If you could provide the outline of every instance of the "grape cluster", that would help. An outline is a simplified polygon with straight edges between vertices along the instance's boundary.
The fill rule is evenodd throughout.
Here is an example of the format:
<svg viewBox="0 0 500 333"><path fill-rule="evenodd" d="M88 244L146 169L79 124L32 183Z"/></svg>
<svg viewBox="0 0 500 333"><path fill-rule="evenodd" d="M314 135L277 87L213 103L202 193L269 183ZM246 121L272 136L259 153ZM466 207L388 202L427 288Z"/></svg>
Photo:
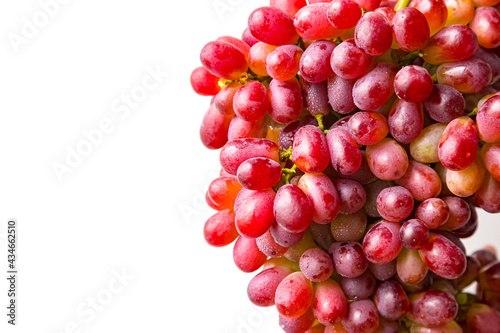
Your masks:
<svg viewBox="0 0 500 333"><path fill-rule="evenodd" d="M248 297L257 306L275 306L280 316L279 325L286 333L379 332L500 332L500 264L492 247L467 255L461 239L472 235L478 226L476 207L491 213L500 213L500 0L308 0L270 0L270 6L253 10L241 39L225 36L204 45L200 55L202 66L192 72L191 83L195 93L213 97L201 124L200 137L208 149L220 149L221 176L211 183L206 195L207 204L218 212L204 224L205 240L212 246L225 246L234 242L233 256L236 266L245 273L263 269L248 283ZM477 285L475 294L463 290L473 283Z"/></svg>

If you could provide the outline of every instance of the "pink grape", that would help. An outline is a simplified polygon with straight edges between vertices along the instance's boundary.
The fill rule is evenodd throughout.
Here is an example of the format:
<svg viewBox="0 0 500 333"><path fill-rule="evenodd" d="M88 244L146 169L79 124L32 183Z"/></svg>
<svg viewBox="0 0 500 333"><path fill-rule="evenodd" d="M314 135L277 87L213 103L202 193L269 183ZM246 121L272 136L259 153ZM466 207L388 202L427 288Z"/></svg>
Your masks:
<svg viewBox="0 0 500 333"><path fill-rule="evenodd" d="M438 83L447 85L452 87L463 93L474 93L479 91L486 87L490 82L492 78L492 73L490 65L478 58L472 57L471 58L455 62L444 63L439 66L436 71Z"/></svg>
<svg viewBox="0 0 500 333"><path fill-rule="evenodd" d="M233 259L237 267L244 272L250 273L255 271L263 265L267 258L257 247L255 239L251 239L240 236L236 241L233 250Z"/></svg>
<svg viewBox="0 0 500 333"><path fill-rule="evenodd" d="M455 119L448 124L442 136L439 146L438 152L440 161L447 169L457 171L462 170L470 166L475 159L478 151L478 144L479 144L477 128L475 122L468 117L464 116Z"/></svg>
<svg viewBox="0 0 500 333"><path fill-rule="evenodd" d="M410 303L409 318L420 324L428 326L434 326L445 325L451 322L456 316L458 312L458 304L453 296L444 291L434 290L431 290L416 294L413 294L409 296Z"/></svg>
<svg viewBox="0 0 500 333"><path fill-rule="evenodd" d="M258 42L251 47L249 53L249 66L252 71L257 75L262 76L269 76L266 66L266 61L268 56L277 46L270 45L262 42Z"/></svg>
<svg viewBox="0 0 500 333"><path fill-rule="evenodd" d="M269 158L279 163L279 148L272 140L252 138L246 138L231 141L226 144L220 153L220 162L225 171L233 175L237 175L237 170L241 163L242 163L248 159L255 157L264 157Z"/></svg>
<svg viewBox="0 0 500 333"><path fill-rule="evenodd" d="M337 191L339 199L339 211L344 214L351 214L356 212L363 208L366 201L366 191L364 187L356 180L344 179L333 179L333 183Z"/></svg>
<svg viewBox="0 0 500 333"><path fill-rule="evenodd" d="M350 278L358 277L366 271L368 267L368 261L363 252L363 248L358 242L336 242L330 247L329 252L332 256L333 260L333 264L336 272L342 276Z"/></svg>
<svg viewBox="0 0 500 333"><path fill-rule="evenodd" d="M255 276L248 284L247 293L251 302L258 306L271 306L275 304L275 293L278 286L284 278L293 272L289 267L278 266L264 270Z"/></svg>
<svg viewBox="0 0 500 333"><path fill-rule="evenodd" d="M445 223L441 227L441 229L450 230L455 230L460 228L466 225L469 220L471 216L471 210L469 204L463 199L453 196L449 196L441 198L446 204L449 208L450 214L448 218Z"/></svg>
<svg viewBox="0 0 500 333"><path fill-rule="evenodd" d="M440 198L431 198L422 202L417 208L415 212L416 218L422 221L426 224L429 229L436 229L440 227L445 224L448 219L450 215L450 210L448 206L445 201Z"/></svg>
<svg viewBox="0 0 500 333"><path fill-rule="evenodd" d="M396 100L392 107L387 119L390 132L393 138L399 142L402 143L408 144L415 140L422 131L424 124L423 108L421 103L411 103L404 100Z"/></svg>
<svg viewBox="0 0 500 333"><path fill-rule="evenodd" d="M382 2L379 0L356 0L357 3L363 8L367 11L373 11L380 6Z"/></svg>
<svg viewBox="0 0 500 333"><path fill-rule="evenodd" d="M266 61L266 68L269 75L274 79L282 81L286 81L291 79L298 73L299 69L299 63L303 52L301 48L297 46L293 45L283 45L275 49L267 56Z"/></svg>
<svg viewBox="0 0 500 333"><path fill-rule="evenodd" d="M368 231L363 241L363 249L367 259L376 264L384 264L389 262L396 258L401 250L402 246L399 236L399 231L400 227L399 224L385 221L379 222Z"/></svg>
<svg viewBox="0 0 500 333"><path fill-rule="evenodd" d="M232 117L231 115L225 115L218 112L213 103L206 113L202 121L200 129L200 138L203 144L206 148L215 150L223 147L227 143L228 139L228 133L229 127Z"/></svg>
<svg viewBox="0 0 500 333"><path fill-rule="evenodd" d="M431 37L425 47L421 50L423 54L423 59L428 63L435 65L439 65L446 62L458 61L466 59L473 55L478 46L478 40L477 36L472 29L465 25L455 24L444 28Z"/></svg>
<svg viewBox="0 0 500 333"><path fill-rule="evenodd" d="M346 314L347 308L348 305L344 294L338 283L335 280L330 279L316 284L312 304L313 313L319 322L325 325L333 325L339 323Z"/></svg>
<svg viewBox="0 0 500 333"><path fill-rule="evenodd" d="M262 7L253 11L250 15L248 21L248 27L252 35L259 40L267 44L278 46L288 44L295 44L299 37L294 27L293 20L289 15L277 8L271 7Z"/></svg>
<svg viewBox="0 0 500 333"><path fill-rule="evenodd" d="M255 122L249 122L244 120L239 117L234 116L231 121L228 130L228 140L231 141L239 139L248 138L261 138L265 136L266 132L265 119L263 118Z"/></svg>
<svg viewBox="0 0 500 333"><path fill-rule="evenodd" d="M327 17L330 24L335 28L345 30L353 28L361 17L362 15L362 11L360 6L357 2L350 0L332 0L327 12Z"/></svg>
<svg viewBox="0 0 500 333"><path fill-rule="evenodd" d="M379 142L389 134L389 128L387 119L381 114L377 112L363 112L363 111L355 114L349 119L348 124L349 131L353 139L358 143L362 145L372 145Z"/></svg>
<svg viewBox="0 0 500 333"><path fill-rule="evenodd" d="M395 65L391 63L382 61L378 63L370 70L358 79L354 85L353 90L353 97L355 105L362 110L367 111L373 111L381 107L394 94L394 79L397 72L397 69Z"/></svg>
<svg viewBox="0 0 500 333"><path fill-rule="evenodd" d="M410 250L405 247L403 247L401 251L396 260L396 265L397 277L401 283L404 283L412 285L416 285L420 283L425 280L426 276L428 275L429 269L424 262L420 256L418 251L414 250Z"/></svg>
<svg viewBox="0 0 500 333"><path fill-rule="evenodd" d="M410 303L406 294L402 286L397 281L389 280L378 285L373 296L374 302L380 315L388 319L396 320L402 317L410 309Z"/></svg>
<svg viewBox="0 0 500 333"><path fill-rule="evenodd" d="M374 333L379 325L379 315L376 307L374 303L370 299L366 299L353 302L348 304L348 308L346 316L342 321L343 326L346 328L348 332L359 332Z"/></svg>
<svg viewBox="0 0 500 333"><path fill-rule="evenodd" d="M306 125L298 130L295 135L294 138L292 153L292 159L299 169L307 173L319 173L325 170L329 163L329 155L327 142L324 133L317 127L310 125Z"/></svg>
<svg viewBox="0 0 500 333"><path fill-rule="evenodd" d="M413 158L417 161L421 163L438 163L439 161L438 147L443 133L448 125L444 123L435 123L426 127L422 130L417 138L410 143L410 153Z"/></svg>
<svg viewBox="0 0 500 333"><path fill-rule="evenodd" d="M270 0L270 6L273 7L277 8L288 14L289 16L294 17L297 12L303 7L307 5L307 4L306 0Z"/></svg>
<svg viewBox="0 0 500 333"><path fill-rule="evenodd" d="M239 236L234 223L235 216L233 212L228 209L218 212L207 220L204 226L204 236L207 243L213 246L218 247L229 245L231 243Z"/></svg>
<svg viewBox="0 0 500 333"><path fill-rule="evenodd" d="M420 50L427 42L430 36L430 29L426 17L421 12L414 8L410 7L404 7L397 11L391 23L391 26L396 40L403 51L412 52Z"/></svg>
<svg viewBox="0 0 500 333"><path fill-rule="evenodd" d="M397 184L408 189L414 198L419 201L423 201L430 198L437 197L441 192L442 184L438 174L430 167L424 164L411 160L409 164L407 171L402 177L396 180Z"/></svg>
<svg viewBox="0 0 500 333"><path fill-rule="evenodd" d="M478 37L478 44L484 47L489 49L494 48L500 46L500 28L499 24L500 20L500 10L493 7L486 6L482 7L476 8L474 16L469 26L476 33Z"/></svg>
<svg viewBox="0 0 500 333"><path fill-rule="evenodd" d="M302 93L297 79L293 78L291 80L285 81L272 80L269 86L270 109L269 114L273 120L279 123L287 124L297 119L302 111L303 105Z"/></svg>
<svg viewBox="0 0 500 333"><path fill-rule="evenodd" d="M412 0L409 5L409 7L415 8L423 14L426 18L430 31L430 35L432 36L443 28L446 22L448 17L448 13L445 1L441 0Z"/></svg>
<svg viewBox="0 0 500 333"><path fill-rule="evenodd" d="M280 315L279 316L279 324L285 333L295 333L304 332L308 333L311 331L310 329L316 319L311 308L309 308L304 314L296 318L286 318ZM315 331L310 333L316 333Z"/></svg>
<svg viewBox="0 0 500 333"><path fill-rule="evenodd" d="M377 209L381 216L388 221L393 222L399 222L404 220L412 213L414 205L414 201L410 191L403 187L399 186L392 186L382 190L377 197Z"/></svg>
<svg viewBox="0 0 500 333"><path fill-rule="evenodd" d="M440 84L435 84L431 94L423 103L427 114L429 117L438 122L449 122L456 118L460 117L465 112L465 99L459 91L452 87Z"/></svg>
<svg viewBox="0 0 500 333"><path fill-rule="evenodd" d="M321 282L327 280L331 275L333 271L333 263L331 257L324 251L318 248L314 248L308 250L304 252L300 258L299 263L300 269L305 276L312 282Z"/></svg>
<svg viewBox="0 0 500 333"><path fill-rule="evenodd" d="M370 272L375 276L377 280L381 281L385 281L393 277L396 273L397 272L396 259L384 264L377 264L370 262L369 267Z"/></svg>
<svg viewBox="0 0 500 333"><path fill-rule="evenodd" d="M252 158L245 161L238 167L237 174L239 183L246 188L252 190L259 190L271 187L277 185L281 178L281 166L279 163L268 158L260 157Z"/></svg>
<svg viewBox="0 0 500 333"><path fill-rule="evenodd" d="M500 144L494 144L488 143L483 145L481 149L481 158L484 163L486 168L491 175L493 177L500 182Z"/></svg>
<svg viewBox="0 0 500 333"><path fill-rule="evenodd" d="M346 297L352 300L358 300L367 298L371 296L375 290L377 285L377 281L373 274L368 269L360 276L353 278L340 277L340 285Z"/></svg>
<svg viewBox="0 0 500 333"><path fill-rule="evenodd" d="M275 194L272 189L266 189L268 190L253 191L243 199L238 200L238 196L235 201L238 202L238 208L236 211L236 202L235 204L236 220L235 218L236 227L239 233L240 234L248 238L256 238L264 234L271 226L274 220L273 205ZM246 195L241 190L239 195Z"/></svg>
<svg viewBox="0 0 500 333"><path fill-rule="evenodd" d="M313 42L304 52L300 61L300 74L305 81L312 83L319 83L329 78L333 72L330 63L330 58L337 45L331 41L322 40Z"/></svg>
<svg viewBox="0 0 500 333"><path fill-rule="evenodd" d="M417 219L410 219L403 224L400 230L400 239L404 247L410 250L417 250L424 246L428 242L429 238L429 229L426 224L422 221Z"/></svg>
<svg viewBox="0 0 500 333"><path fill-rule="evenodd" d="M485 304L477 303L471 306L468 311L466 315L466 319L468 327L474 332L482 333L486 333L490 328L494 328L500 327L500 313L491 307Z"/></svg>
<svg viewBox="0 0 500 333"><path fill-rule="evenodd" d="M306 194L310 201L312 206L312 220L317 223L322 224L330 223L338 214L340 207L340 200L336 188L330 179L325 175L321 173L311 174L307 173L299 179L298 187Z"/></svg>
<svg viewBox="0 0 500 333"><path fill-rule="evenodd" d="M241 83L237 82L238 81L233 81L224 87L215 97L214 102L215 106L220 113L227 115L234 115L233 101L235 93L242 87Z"/></svg>
<svg viewBox="0 0 500 333"><path fill-rule="evenodd" d="M478 47L478 48L474 54L474 57L476 57L482 60L490 65L492 73L492 78L489 84L493 84L499 80L500 78L500 56L496 55L493 51L482 47Z"/></svg>
<svg viewBox="0 0 500 333"><path fill-rule="evenodd" d="M362 157L361 152L357 146L356 143L349 134L348 131L342 128L335 128L328 131L326 138L328 146L331 163L334 169L342 175L348 175L357 171L361 164Z"/></svg>
<svg viewBox="0 0 500 333"><path fill-rule="evenodd" d="M357 46L369 55L376 56L381 55L389 50L393 40L391 27L389 22L384 17L382 14L373 12L368 12L357 22L354 35L355 42Z"/></svg>
<svg viewBox="0 0 500 333"><path fill-rule="evenodd" d="M217 210L232 209L235 201L235 199L242 187L234 176L221 176L212 181L209 187L207 192L209 197L212 202L217 208Z"/></svg>
<svg viewBox="0 0 500 333"><path fill-rule="evenodd" d="M402 146L394 140L390 138L386 138L376 144L366 148L367 159L368 165L375 176L384 180L395 180L400 178L407 172L408 166L408 155Z"/></svg>
<svg viewBox="0 0 500 333"><path fill-rule="evenodd" d="M331 54L330 64L334 73L345 79L353 79L358 77L365 73L374 61L374 56L366 54L363 50L356 46L354 39L351 38L345 41L336 47ZM341 0L345 2L350 0Z"/></svg>
<svg viewBox="0 0 500 333"><path fill-rule="evenodd" d="M329 23L326 13L330 5L326 3L318 3L316 4L310 4L300 9L296 14L294 20L294 24L297 31L301 37L310 40L330 39L341 36L342 30L336 28Z"/></svg>
<svg viewBox="0 0 500 333"><path fill-rule="evenodd" d="M500 131L498 130L500 127L500 95L497 95L490 98L484 102L479 109L477 115L476 119L479 136L482 140L488 143L493 143L500 142Z"/></svg>
<svg viewBox="0 0 500 333"><path fill-rule="evenodd" d="M296 245L300 243L304 236L305 232L297 233L293 233L288 231L284 229L275 221L274 221L270 229L271 234L276 242L280 245L288 248Z"/></svg>
<svg viewBox="0 0 500 333"><path fill-rule="evenodd" d="M435 233L430 233L429 242L419 250L419 253L424 262L429 268L432 271L439 276L448 279L455 279L461 276L465 270L466 266L466 257L460 248L443 235Z"/></svg>
<svg viewBox="0 0 500 333"><path fill-rule="evenodd" d="M245 28L244 32L242 34L242 40L248 44L251 47L257 43L259 43L259 40L254 37L251 33L249 28Z"/></svg>
<svg viewBox="0 0 500 333"><path fill-rule="evenodd" d="M282 280L276 289L275 298L276 307L280 315L286 318L293 319L305 314L312 302L313 296L313 284L300 272L296 272L289 275Z"/></svg>
<svg viewBox="0 0 500 333"><path fill-rule="evenodd" d="M396 75L394 81L394 87L396 95L400 98L412 103L417 103L426 100L432 93L434 86L432 78L428 71L422 67L414 65L406 66L399 70Z"/></svg>
<svg viewBox="0 0 500 333"><path fill-rule="evenodd" d="M352 93L353 89L356 79L344 79L336 75L334 75L327 80L327 86L328 96L329 102L334 111L341 114L348 114L356 109Z"/></svg>
<svg viewBox="0 0 500 333"><path fill-rule="evenodd" d="M203 65L209 72L218 77L230 80L238 80L241 74L247 72L248 68L247 62L243 53L240 49L233 45L222 41L214 41L205 45L201 52L200 56L201 62Z"/></svg>
<svg viewBox="0 0 500 333"><path fill-rule="evenodd" d="M236 115L246 121L256 121L261 119L265 116L269 109L269 101L268 92L265 86L261 83L257 81L251 81L236 91L233 98L233 108Z"/></svg>
<svg viewBox="0 0 500 333"><path fill-rule="evenodd" d="M274 216L278 224L287 231L298 233L307 229L311 223L313 214L312 205L305 193L298 187L294 185L288 184L279 188L274 201Z"/></svg>
<svg viewBox="0 0 500 333"><path fill-rule="evenodd" d="M258 249L268 257L275 258L279 258L287 252L288 248L282 246L276 243L270 231L267 231L262 235L256 238L256 242Z"/></svg>
<svg viewBox="0 0 500 333"><path fill-rule="evenodd" d="M214 75L209 72L203 67L198 67L192 72L190 80L193 90L198 94L204 96L212 96L217 94L221 89L218 84L220 78Z"/></svg>
<svg viewBox="0 0 500 333"><path fill-rule="evenodd" d="M327 81L323 81L318 83L311 83L306 81L302 79L301 82L303 97L304 108L309 114L313 116L322 115L327 115L330 113L331 109L328 98Z"/></svg>
<svg viewBox="0 0 500 333"><path fill-rule="evenodd" d="M500 182L488 173L480 189L476 193L476 197L479 207L486 211L490 213L500 213Z"/></svg>

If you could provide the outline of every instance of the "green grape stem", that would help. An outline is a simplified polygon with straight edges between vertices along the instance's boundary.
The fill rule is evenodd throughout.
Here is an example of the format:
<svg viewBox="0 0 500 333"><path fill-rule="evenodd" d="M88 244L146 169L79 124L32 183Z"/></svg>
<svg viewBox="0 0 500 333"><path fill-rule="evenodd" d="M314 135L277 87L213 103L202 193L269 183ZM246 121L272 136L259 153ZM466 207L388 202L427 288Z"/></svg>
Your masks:
<svg viewBox="0 0 500 333"><path fill-rule="evenodd" d="M316 115L315 117L318 122L318 128L323 131L324 131L323 116L324 115L318 114L320 115Z"/></svg>
<svg viewBox="0 0 500 333"><path fill-rule="evenodd" d="M468 117L472 117L476 115L477 115L478 111L478 110L477 106L476 108L474 108L472 112L467 115Z"/></svg>
<svg viewBox="0 0 500 333"><path fill-rule="evenodd" d="M409 3L410 5L411 0L398 0L398 1L394 9L396 11L397 11L405 7L408 7Z"/></svg>

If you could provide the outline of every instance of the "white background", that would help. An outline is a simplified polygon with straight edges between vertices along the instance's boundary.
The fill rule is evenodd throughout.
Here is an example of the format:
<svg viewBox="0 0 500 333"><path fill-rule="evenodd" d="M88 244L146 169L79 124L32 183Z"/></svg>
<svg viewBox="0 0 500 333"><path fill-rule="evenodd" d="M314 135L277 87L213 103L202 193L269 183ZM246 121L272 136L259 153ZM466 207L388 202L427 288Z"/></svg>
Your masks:
<svg viewBox="0 0 500 333"><path fill-rule="evenodd" d="M219 0L166 1L154 0L66 0L45 23L41 5L52 1L19 0L0 2L0 56L0 272L6 272L5 228L9 217L19 220L19 269L18 326L13 328L6 324L7 286L5 277L0 279L0 331L52 333L73 332L187 332L224 333L279 332L275 310L257 309L246 298L246 287L253 274L240 273L232 263L232 248L214 249L205 244L202 234L203 223L213 212L204 205L203 197L206 187L219 171L217 152L206 150L199 141L199 125L211 98L196 96L190 89L189 74L199 63L199 52L205 43L223 35L240 36L250 12L268 1ZM65 164L69 149L76 149L85 139L83 132L98 129L102 120L112 122L112 131L104 135L90 152L59 178L53 168L54 163ZM154 89L126 115L121 97L139 91L149 69L168 73ZM498 243L499 219L482 214L480 230L473 239L465 241L472 251L485 243ZM27 35L27 23L37 21L41 27ZM114 277L125 272L129 280L121 282ZM93 298L100 302L94 311L90 305Z"/></svg>

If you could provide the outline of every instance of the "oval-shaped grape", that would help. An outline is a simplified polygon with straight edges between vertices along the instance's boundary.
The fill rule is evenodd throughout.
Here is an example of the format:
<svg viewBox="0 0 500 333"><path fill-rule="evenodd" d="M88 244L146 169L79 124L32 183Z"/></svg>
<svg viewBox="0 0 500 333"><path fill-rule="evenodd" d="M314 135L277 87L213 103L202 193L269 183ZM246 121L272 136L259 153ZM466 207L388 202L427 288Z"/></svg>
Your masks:
<svg viewBox="0 0 500 333"><path fill-rule="evenodd" d="M478 40L477 36L472 29L465 25L455 24L442 29L437 33L431 37L426 45L422 50L424 60L428 63L435 65L439 65L446 62L457 61L468 58L474 54L478 46Z"/></svg>
<svg viewBox="0 0 500 333"><path fill-rule="evenodd" d="M287 124L297 119L300 115L302 111L303 105L302 93L297 79L294 78L290 80L284 81L272 80L269 86L270 109L269 114L273 120L279 123Z"/></svg>
<svg viewBox="0 0 500 333"><path fill-rule="evenodd" d="M363 249L367 259L373 263L378 264L384 264L389 262L396 258L402 249L402 244L399 238L399 234L400 224L383 221L379 222L368 231L363 241Z"/></svg>
<svg viewBox="0 0 500 333"><path fill-rule="evenodd" d="M447 169L457 171L462 170L471 165L477 156L479 140L476 125L469 117L464 116L455 119L449 123L444 132L440 141L438 152L440 161Z"/></svg>
<svg viewBox="0 0 500 333"><path fill-rule="evenodd" d="M295 135L294 138L292 153L292 159L299 169L306 173L319 173L325 170L329 163L329 155L327 142L323 131L317 127L310 125L306 125L298 130Z"/></svg>
<svg viewBox="0 0 500 333"><path fill-rule="evenodd" d="M247 72L248 68L246 59L242 51L234 45L221 41L213 41L205 45L201 52L200 57L201 62L203 65L209 72L218 77L230 80L238 80L241 74Z"/></svg>
<svg viewBox="0 0 500 333"><path fill-rule="evenodd" d="M326 137L329 150L330 160L334 169L342 175L348 175L353 173L358 170L361 164L362 158L361 152L356 143L349 134L347 130L342 128L334 128L329 131Z"/></svg>
<svg viewBox="0 0 500 333"><path fill-rule="evenodd" d="M455 279L459 277L464 273L466 266L466 259L465 255L459 247L443 235L435 233L430 233L429 241L425 246L418 250L421 257L430 270L439 276L448 279Z"/></svg>
<svg viewBox="0 0 500 333"><path fill-rule="evenodd" d="M265 139L249 138L234 140L226 144L220 153L220 162L225 171L233 175L237 175L237 170L241 163L251 158L258 157L264 157L269 158L279 163L279 148L273 141Z"/></svg>
<svg viewBox="0 0 500 333"><path fill-rule="evenodd" d="M295 30L293 22L293 18L277 8L269 7L262 7L253 11L250 15L248 21L248 27L252 35L259 40L267 44L278 46L288 44L295 44L298 40L299 36Z"/></svg>
<svg viewBox="0 0 500 333"><path fill-rule="evenodd" d="M340 205L339 197L336 189L330 178L321 173L315 174L306 174L299 179L298 187L303 190L309 199L312 205L312 211L313 213L312 220L319 224L325 224L329 223L334 219L335 219L339 211Z"/></svg>
<svg viewBox="0 0 500 333"><path fill-rule="evenodd" d="M274 215L277 223L286 230L297 233L301 232L307 229L312 221L312 206L310 201L304 192L298 187L294 185L288 184L279 188L274 203Z"/></svg>

